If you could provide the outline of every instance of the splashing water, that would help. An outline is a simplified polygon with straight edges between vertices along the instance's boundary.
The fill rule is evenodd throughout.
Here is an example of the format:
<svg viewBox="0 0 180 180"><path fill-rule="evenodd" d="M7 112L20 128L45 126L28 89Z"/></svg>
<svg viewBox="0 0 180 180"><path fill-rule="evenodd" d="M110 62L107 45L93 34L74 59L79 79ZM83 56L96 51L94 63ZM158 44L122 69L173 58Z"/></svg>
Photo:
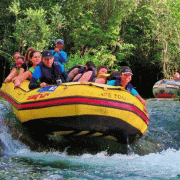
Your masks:
<svg viewBox="0 0 180 180"><path fill-rule="evenodd" d="M15 139L8 127L15 124L7 122L9 121L17 122L14 116L10 107L7 108L3 107L9 105L0 101L1 115L1 123L0 138L4 153L0 157L0 179L41 179L45 180L68 179L99 179L97 180L106 179L120 179L127 180L131 179L144 180L155 179L153 180L162 179L180 179L180 143L179 138L180 126L179 122L180 112L180 105L179 101L156 101L148 100L148 105L147 109L150 116L150 125L146 134L137 142L127 146L128 154L123 154L118 151L119 145L113 143L106 147L106 149L95 153L79 153L82 155L77 155L77 153L72 154L74 146L68 145L63 151L53 150L47 150L40 152L32 151L31 148L22 143L19 139ZM109 148L112 148L113 146L116 150L112 150L109 156ZM6 113L12 114L7 117ZM69 149L71 149L71 153L69 153ZM75 152L78 149L74 149Z"/></svg>

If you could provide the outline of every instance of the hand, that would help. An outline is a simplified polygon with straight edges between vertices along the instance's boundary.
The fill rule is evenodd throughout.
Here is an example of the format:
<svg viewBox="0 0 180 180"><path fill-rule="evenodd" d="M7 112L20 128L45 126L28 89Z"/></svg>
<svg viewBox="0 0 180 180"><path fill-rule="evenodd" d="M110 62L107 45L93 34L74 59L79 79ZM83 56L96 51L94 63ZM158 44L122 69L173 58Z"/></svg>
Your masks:
<svg viewBox="0 0 180 180"><path fill-rule="evenodd" d="M21 84L19 80L17 78L14 82L15 87L20 87Z"/></svg>
<svg viewBox="0 0 180 180"><path fill-rule="evenodd" d="M55 51L59 54L60 53L59 48L55 48L54 51Z"/></svg>
<svg viewBox="0 0 180 180"><path fill-rule="evenodd" d="M147 102L143 99L140 100L143 105L146 106L147 106Z"/></svg>
<svg viewBox="0 0 180 180"><path fill-rule="evenodd" d="M147 106L147 104L146 100L145 100L138 94L136 97L139 99L144 106Z"/></svg>
<svg viewBox="0 0 180 180"><path fill-rule="evenodd" d="M9 78L8 76L4 81L4 83L10 82L11 80L10 76Z"/></svg>
<svg viewBox="0 0 180 180"><path fill-rule="evenodd" d="M50 85L44 82L43 81L40 85L40 87L45 87Z"/></svg>
<svg viewBox="0 0 180 180"><path fill-rule="evenodd" d="M17 77L15 77L11 80L14 82L15 81Z"/></svg>

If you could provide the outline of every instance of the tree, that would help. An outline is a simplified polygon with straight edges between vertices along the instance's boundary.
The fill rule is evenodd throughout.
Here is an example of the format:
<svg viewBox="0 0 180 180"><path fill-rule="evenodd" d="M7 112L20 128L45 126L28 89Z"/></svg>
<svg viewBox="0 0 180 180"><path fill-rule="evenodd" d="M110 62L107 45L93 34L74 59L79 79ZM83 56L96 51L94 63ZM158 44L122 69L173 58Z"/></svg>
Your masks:
<svg viewBox="0 0 180 180"><path fill-rule="evenodd" d="M76 1L76 3L72 3L75 2L71 0L67 0L66 3L62 4L62 13L66 20L66 24L64 30L64 37L68 36L71 52L75 55L79 50L82 57L87 57L93 59L97 65L100 63L106 64L112 70L119 68L118 65L122 60L127 58L132 52L133 45L129 44L125 44L122 40L119 35L120 28L120 24L123 17L127 12L126 11L131 7L131 3L128 3L117 0L110 0L102 1L98 0L92 1L93 0L80 1Z"/></svg>
<svg viewBox="0 0 180 180"><path fill-rule="evenodd" d="M159 0L154 4L155 20L156 27L154 30L154 37L158 40L158 44L161 46L162 50L161 63L163 67L163 71L165 79L166 78L172 78L175 70L176 71L178 69L180 61L179 62L180 56L179 52L180 48L180 22L179 18L180 14L179 12L180 6L180 2L178 1L168 0L170 1L165 1Z"/></svg>
<svg viewBox="0 0 180 180"><path fill-rule="evenodd" d="M18 48L19 53L24 51L26 47L33 47L38 50L41 51L45 48L47 48L49 44L49 40L52 35L49 25L46 24L46 11L42 8L37 9L27 8L26 10L22 11L20 8L20 2L15 0L16 1L13 1L10 7L9 6L10 11L14 13L16 17L15 30L13 34L16 40L16 45ZM25 17L23 18L19 17L20 12L22 17L23 16Z"/></svg>

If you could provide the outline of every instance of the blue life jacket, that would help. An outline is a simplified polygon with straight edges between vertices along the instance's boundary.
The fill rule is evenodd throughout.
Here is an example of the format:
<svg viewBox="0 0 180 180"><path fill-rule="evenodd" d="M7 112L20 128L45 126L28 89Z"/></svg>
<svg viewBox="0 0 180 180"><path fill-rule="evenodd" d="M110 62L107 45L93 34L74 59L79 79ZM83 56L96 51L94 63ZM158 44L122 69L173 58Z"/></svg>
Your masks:
<svg viewBox="0 0 180 180"><path fill-rule="evenodd" d="M46 67L43 63L44 62L40 62L39 65L41 69L42 76L40 80L42 82L46 82L48 84L56 84L56 80L59 79L63 80L61 81L64 82L65 82L65 80L63 76L62 77L62 72L61 67L60 67L58 62L54 62L51 68Z"/></svg>

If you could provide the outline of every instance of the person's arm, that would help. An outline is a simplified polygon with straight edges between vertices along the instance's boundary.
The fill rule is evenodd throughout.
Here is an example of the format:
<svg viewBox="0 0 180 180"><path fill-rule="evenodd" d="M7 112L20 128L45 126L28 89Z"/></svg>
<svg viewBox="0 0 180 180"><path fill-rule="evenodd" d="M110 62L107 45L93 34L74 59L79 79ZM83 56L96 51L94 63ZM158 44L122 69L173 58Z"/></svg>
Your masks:
<svg viewBox="0 0 180 180"><path fill-rule="evenodd" d="M130 93L138 98L145 107L147 104L147 103L138 93L133 87L130 92Z"/></svg>
<svg viewBox="0 0 180 180"><path fill-rule="evenodd" d="M41 77L41 70L39 66L37 66L34 71L32 75L32 78L29 84L29 89L34 89L40 87L40 82L39 81Z"/></svg>
<svg viewBox="0 0 180 180"><path fill-rule="evenodd" d="M59 54L60 60L65 63L67 63L67 53L62 50L59 52Z"/></svg>
<svg viewBox="0 0 180 180"><path fill-rule="evenodd" d="M13 78L17 76L18 74L15 67L14 67L4 81L4 83L11 82Z"/></svg>
<svg viewBox="0 0 180 180"><path fill-rule="evenodd" d="M80 78L82 75L80 72L79 74L78 74L73 78L72 82L76 82L76 80Z"/></svg>
<svg viewBox="0 0 180 180"><path fill-rule="evenodd" d="M71 70L68 74L69 81L72 81L74 77L78 74L79 70L79 68L75 68Z"/></svg>
<svg viewBox="0 0 180 180"><path fill-rule="evenodd" d="M78 82L88 82L90 79L93 73L93 71L88 71L84 73L81 77Z"/></svg>
<svg viewBox="0 0 180 180"><path fill-rule="evenodd" d="M20 72L19 72L18 76L22 75L25 71L25 69L24 68L20 68Z"/></svg>
<svg viewBox="0 0 180 180"><path fill-rule="evenodd" d="M21 83L25 80L29 78L30 80L32 73L29 71L27 71L17 77L14 82L15 87L20 87Z"/></svg>
<svg viewBox="0 0 180 180"><path fill-rule="evenodd" d="M136 97L139 99L144 106L147 106L147 102L138 94Z"/></svg>

